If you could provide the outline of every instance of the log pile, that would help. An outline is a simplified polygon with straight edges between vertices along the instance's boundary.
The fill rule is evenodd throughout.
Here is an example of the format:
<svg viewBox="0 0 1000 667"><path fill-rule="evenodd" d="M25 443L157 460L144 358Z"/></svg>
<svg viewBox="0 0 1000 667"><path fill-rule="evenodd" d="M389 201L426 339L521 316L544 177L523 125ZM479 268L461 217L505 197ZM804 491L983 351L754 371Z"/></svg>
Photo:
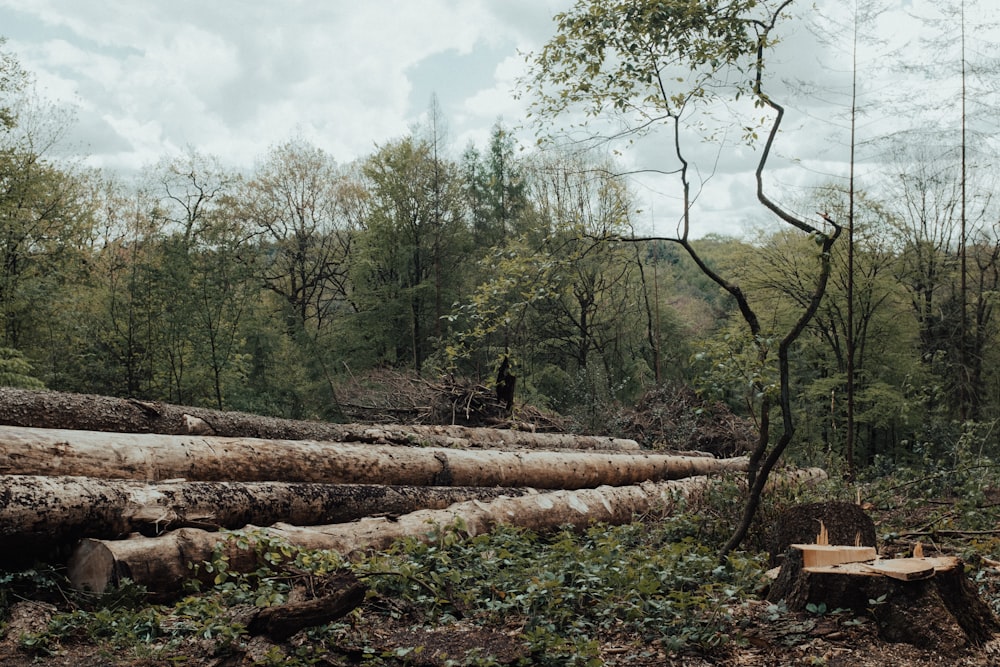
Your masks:
<svg viewBox="0 0 1000 667"><path fill-rule="evenodd" d="M303 423L94 396L0 389L0 545L0 567L24 564L29 558L68 559L71 579L79 587L102 591L128 577L164 599L177 593L194 565L208 560L228 539L226 529L279 538L298 546L351 552L383 547L401 536L423 537L459 523L472 535L505 521L539 530L598 521L618 523L667 506L709 484L709 475L746 470L747 459L671 455L641 451L635 440L471 427ZM230 568L239 568L241 555L233 552Z"/></svg>

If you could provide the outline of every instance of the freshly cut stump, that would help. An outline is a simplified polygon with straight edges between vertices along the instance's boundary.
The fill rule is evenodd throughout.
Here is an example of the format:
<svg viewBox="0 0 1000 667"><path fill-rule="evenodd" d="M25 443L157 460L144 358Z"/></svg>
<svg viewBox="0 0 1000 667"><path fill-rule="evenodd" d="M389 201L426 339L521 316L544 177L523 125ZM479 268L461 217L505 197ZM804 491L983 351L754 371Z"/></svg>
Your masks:
<svg viewBox="0 0 1000 667"><path fill-rule="evenodd" d="M853 503L841 502L819 502L794 506L782 513L774 522L768 541L769 562L771 567L778 566L791 545L815 543L821 528L825 528L830 544L876 547L876 534L873 521L861 507Z"/></svg>
<svg viewBox="0 0 1000 667"><path fill-rule="evenodd" d="M922 558L860 562L813 567L803 566L803 551L792 546L788 551L777 577L768 594L768 601L784 601L789 610L803 610L809 605L825 605L826 609L849 609L860 615L871 615L877 623L880 636L887 641L906 643L944 655L954 655L969 647L983 644L1000 629L1000 624L965 574L962 561L954 557Z"/></svg>

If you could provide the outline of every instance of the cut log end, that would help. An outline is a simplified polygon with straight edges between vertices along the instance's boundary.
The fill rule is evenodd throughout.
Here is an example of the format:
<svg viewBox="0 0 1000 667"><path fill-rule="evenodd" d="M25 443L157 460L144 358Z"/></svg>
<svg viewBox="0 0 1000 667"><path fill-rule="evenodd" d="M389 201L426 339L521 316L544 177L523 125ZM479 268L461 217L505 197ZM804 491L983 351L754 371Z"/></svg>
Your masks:
<svg viewBox="0 0 1000 667"><path fill-rule="evenodd" d="M99 540L89 539L84 539L77 546L67 564L68 576L72 586L75 590L102 593L119 582L116 570L116 560L110 549Z"/></svg>

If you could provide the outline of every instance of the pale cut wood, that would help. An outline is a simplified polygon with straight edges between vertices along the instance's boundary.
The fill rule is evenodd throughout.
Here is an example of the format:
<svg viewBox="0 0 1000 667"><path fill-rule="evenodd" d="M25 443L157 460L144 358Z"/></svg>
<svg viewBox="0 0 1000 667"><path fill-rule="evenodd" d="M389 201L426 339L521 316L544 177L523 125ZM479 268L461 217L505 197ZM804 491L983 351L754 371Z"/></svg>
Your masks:
<svg viewBox="0 0 1000 667"><path fill-rule="evenodd" d="M235 529L248 524L267 525L278 522L307 525L345 522L376 514L398 515L421 509L440 509L467 499L489 500L501 495L518 496L528 492L523 488L495 487L414 487L375 485L331 485L311 483L253 482L189 482L178 480L156 484L123 480L110 480L87 477L0 475L0 541L6 548L0 551L0 563L23 562L59 545L71 545L81 537L114 538L138 531L149 536L183 526Z"/></svg>
<svg viewBox="0 0 1000 667"><path fill-rule="evenodd" d="M482 534L501 522L541 531L565 525L584 526L594 522L621 524L632 520L636 515L672 509L676 501L706 488L711 480L706 477L694 477L683 480L627 486L531 494L515 498L501 497L489 502L469 501L441 510L420 510L394 519L368 518L352 523L306 528L283 524L265 528L247 527L248 531L285 541L302 548L332 550L346 554L357 551L385 548L401 536L429 540L438 532L457 525L468 535ZM240 549L224 535L186 527L159 537L113 541L86 539L79 544L68 564L69 577L75 589L101 592L127 578L144 586L154 595L171 596L192 574L188 564L209 561L216 547L224 548L230 571L247 571L258 567L250 550Z"/></svg>
<svg viewBox="0 0 1000 667"><path fill-rule="evenodd" d="M649 480L667 480L719 472L746 470L746 457L730 459L615 452L563 452L483 450L471 451L443 448L366 445L309 441L294 441L145 434L123 434L0 426L0 474L73 475L153 481L182 478L192 481L273 481L335 483L370 483L421 486L499 486L562 489L591 488L602 485L627 485Z"/></svg>
<svg viewBox="0 0 1000 667"><path fill-rule="evenodd" d="M903 581L912 581L931 577L938 571L943 571L957 567L960 562L956 557L916 557L884 560L879 560L866 565L867 569L879 574Z"/></svg>
<svg viewBox="0 0 1000 667"><path fill-rule="evenodd" d="M876 578L887 577L901 581L917 581L940 572L947 572L961 566L961 560L955 557L933 557L924 559L926 563L918 564L902 565L895 568L891 566L884 569L875 566L880 563L884 564L906 559L892 559L876 561L842 563L837 565L825 565L808 567L801 567L800 571L809 575L856 577L869 577ZM925 573L923 577L909 578L905 576L907 570ZM775 578L780 575L780 568L775 568Z"/></svg>
<svg viewBox="0 0 1000 667"><path fill-rule="evenodd" d="M854 562L871 561L878 557L875 547L862 547L820 544L795 544L790 546L802 552L803 563L806 568L841 564Z"/></svg>

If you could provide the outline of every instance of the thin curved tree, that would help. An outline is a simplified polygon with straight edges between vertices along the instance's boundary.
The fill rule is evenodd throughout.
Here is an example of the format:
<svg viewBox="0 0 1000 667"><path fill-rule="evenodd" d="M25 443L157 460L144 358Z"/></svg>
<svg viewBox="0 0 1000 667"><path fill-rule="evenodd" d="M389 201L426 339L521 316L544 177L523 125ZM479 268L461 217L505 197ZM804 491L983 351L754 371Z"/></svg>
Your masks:
<svg viewBox="0 0 1000 667"><path fill-rule="evenodd" d="M825 293L831 269L831 251L842 227L823 213L815 222L792 214L768 196L764 186L764 172L786 110L765 90L766 57L774 41L775 26L792 1L721 0L693 3L681 0L581 0L570 10L556 16L557 33L533 59L528 86L535 96L534 111L544 122L579 111L613 130L605 133L595 132L591 137L602 142L631 137L665 125L672 131L673 165L661 172L673 175L680 189L681 211L675 236L595 237L595 241L670 241L681 246L702 272L733 298L748 332L760 369L776 361L778 378L772 390L762 375L754 382L759 438L751 454L748 481L749 491L738 527L722 549L723 557L743 542L758 508L768 477L795 436L790 389L790 350L814 315ZM790 327L781 334L765 331L751 301L739 285L716 271L698 253L692 239L695 168L688 156L688 137L695 122L692 115L708 106L731 108L749 97L757 111L765 110L769 127L755 172L757 199L782 222L814 239L818 247L816 277L810 298ZM772 432L770 419L774 406L781 414L781 426ZM742 123L747 141L755 141L758 129Z"/></svg>

